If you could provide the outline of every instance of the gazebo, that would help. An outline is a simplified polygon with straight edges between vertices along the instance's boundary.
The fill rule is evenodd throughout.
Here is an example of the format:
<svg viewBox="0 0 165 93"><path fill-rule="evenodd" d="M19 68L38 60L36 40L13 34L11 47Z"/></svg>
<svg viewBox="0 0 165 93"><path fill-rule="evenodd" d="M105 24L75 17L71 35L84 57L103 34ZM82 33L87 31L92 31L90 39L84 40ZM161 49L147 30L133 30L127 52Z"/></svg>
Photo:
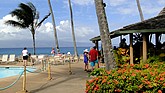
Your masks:
<svg viewBox="0 0 165 93"><path fill-rule="evenodd" d="M157 46L159 39L158 39L160 35L165 34L165 6L162 11L158 14L158 16L145 20L144 21L133 24L131 24L127 26L125 26L120 29L110 32L111 39L112 38L113 38L123 35L128 35L129 33L130 45L130 64L133 64L133 34L140 33L143 35L143 62L146 62L147 58L147 45L148 39L146 38L149 38L149 34L155 34L156 38L155 40L156 42L156 46ZM98 37L91 38L90 41L94 42L96 45L97 47L98 45L98 41L102 40L101 39L100 36L96 36Z"/></svg>

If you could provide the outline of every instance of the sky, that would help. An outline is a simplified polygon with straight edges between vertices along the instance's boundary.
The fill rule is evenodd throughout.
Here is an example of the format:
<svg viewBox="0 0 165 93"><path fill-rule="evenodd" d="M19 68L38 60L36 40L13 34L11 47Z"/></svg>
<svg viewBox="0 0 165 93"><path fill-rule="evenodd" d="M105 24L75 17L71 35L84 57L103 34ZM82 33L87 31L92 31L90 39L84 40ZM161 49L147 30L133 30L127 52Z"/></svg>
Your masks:
<svg viewBox="0 0 165 93"><path fill-rule="evenodd" d="M9 13L18 7L19 4L22 3L32 2L36 8L40 15L39 21L40 19L41 21L43 17L49 13L49 11L48 0L1 0L0 7L0 48L15 48L20 47L18 48L25 47L33 47L32 42L32 37L31 32L27 29L22 29L3 24L6 20L13 19L10 15ZM98 23L96 13L95 7L94 0L71 0L73 13L74 25L75 35L78 48L79 47L90 46L88 47L95 45L88 39L90 39L96 36L100 35ZM140 18L136 2L136 0L103 0L106 5L105 9L109 28L110 32L123 27L124 26L138 22L140 22ZM68 0L50 0L53 10L54 15L59 45L61 47L73 47L73 42L70 21L70 11L68 5ZM49 17L48 17L36 31L35 37L36 39L36 47L53 47L55 46L55 42L53 29L52 20L51 16ZM148 19L157 16L158 14L163 8L165 4L165 0L140 0L142 11L143 11L144 19ZM117 46L119 42L119 38L114 38L116 39L112 39L112 44ZM165 40L165 36L163 36L161 40ZM127 35L125 38L128 39Z"/></svg>

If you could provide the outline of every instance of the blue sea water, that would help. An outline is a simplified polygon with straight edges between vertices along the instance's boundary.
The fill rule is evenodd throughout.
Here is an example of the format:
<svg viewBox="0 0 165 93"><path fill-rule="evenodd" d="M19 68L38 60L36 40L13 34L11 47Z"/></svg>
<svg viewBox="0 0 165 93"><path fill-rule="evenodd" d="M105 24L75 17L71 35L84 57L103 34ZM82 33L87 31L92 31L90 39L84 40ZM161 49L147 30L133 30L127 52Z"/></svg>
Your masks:
<svg viewBox="0 0 165 93"><path fill-rule="evenodd" d="M22 53L23 48L0 48L0 55L7 54L15 54L16 56L20 56ZM38 47L40 48L36 48L36 55L42 54L46 55L50 55L50 54L52 47ZM74 47L60 47L60 51L61 53L65 53L66 54L67 52L71 52L69 53L74 54ZM77 47L78 54L83 54L83 50L88 49L89 51L90 47ZM33 54L33 48L27 48L28 52L32 54Z"/></svg>

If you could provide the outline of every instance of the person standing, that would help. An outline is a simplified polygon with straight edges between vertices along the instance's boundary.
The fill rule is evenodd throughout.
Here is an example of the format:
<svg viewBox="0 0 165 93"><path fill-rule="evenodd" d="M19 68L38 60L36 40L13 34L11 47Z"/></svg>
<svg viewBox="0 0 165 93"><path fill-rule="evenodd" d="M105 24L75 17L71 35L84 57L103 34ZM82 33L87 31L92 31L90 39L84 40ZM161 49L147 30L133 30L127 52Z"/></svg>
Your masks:
<svg viewBox="0 0 165 93"><path fill-rule="evenodd" d="M51 53L52 56L55 56L55 52L54 48L52 48Z"/></svg>
<svg viewBox="0 0 165 93"><path fill-rule="evenodd" d="M92 68L93 71L96 63L98 68L99 68L98 59L98 51L96 50L96 46L95 46L90 50L89 54L90 64Z"/></svg>
<svg viewBox="0 0 165 93"><path fill-rule="evenodd" d="M27 64L28 56L28 51L26 47L22 50L23 60L24 66L28 65Z"/></svg>
<svg viewBox="0 0 165 93"><path fill-rule="evenodd" d="M83 55L84 53L84 65L85 63L84 71L88 71L88 49L85 49Z"/></svg>

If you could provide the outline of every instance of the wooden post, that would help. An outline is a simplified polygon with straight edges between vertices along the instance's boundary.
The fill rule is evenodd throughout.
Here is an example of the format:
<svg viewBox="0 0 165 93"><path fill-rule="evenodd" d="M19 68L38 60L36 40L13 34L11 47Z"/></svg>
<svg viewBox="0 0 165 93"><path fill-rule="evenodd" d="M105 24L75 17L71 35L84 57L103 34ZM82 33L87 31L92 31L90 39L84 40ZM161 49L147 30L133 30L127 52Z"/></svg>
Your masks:
<svg viewBox="0 0 165 93"><path fill-rule="evenodd" d="M24 71L23 84L23 91L26 91L26 63L24 66Z"/></svg>
<svg viewBox="0 0 165 93"><path fill-rule="evenodd" d="M23 86L21 91L15 92L18 93L28 93L28 91L26 89L26 69L27 61L29 60L24 61L23 59L24 67L23 74L24 72L23 81Z"/></svg>
<svg viewBox="0 0 165 93"><path fill-rule="evenodd" d="M49 60L48 63L48 80L51 80L52 79L51 74L51 68Z"/></svg>
<svg viewBox="0 0 165 93"><path fill-rule="evenodd" d="M20 91L19 91L15 93L28 93L28 91L26 89L26 64L24 64L24 70L23 83L23 89Z"/></svg>
<svg viewBox="0 0 165 93"><path fill-rule="evenodd" d="M147 60L147 47L146 38L146 34L143 34L143 62L144 64Z"/></svg>
<svg viewBox="0 0 165 93"><path fill-rule="evenodd" d="M44 68L44 62L42 58L41 61L42 71L46 70Z"/></svg>
<svg viewBox="0 0 165 93"><path fill-rule="evenodd" d="M130 34L130 64L133 64L133 34Z"/></svg>
<svg viewBox="0 0 165 93"><path fill-rule="evenodd" d="M72 74L71 67L71 59L69 54L69 74L71 75Z"/></svg>

